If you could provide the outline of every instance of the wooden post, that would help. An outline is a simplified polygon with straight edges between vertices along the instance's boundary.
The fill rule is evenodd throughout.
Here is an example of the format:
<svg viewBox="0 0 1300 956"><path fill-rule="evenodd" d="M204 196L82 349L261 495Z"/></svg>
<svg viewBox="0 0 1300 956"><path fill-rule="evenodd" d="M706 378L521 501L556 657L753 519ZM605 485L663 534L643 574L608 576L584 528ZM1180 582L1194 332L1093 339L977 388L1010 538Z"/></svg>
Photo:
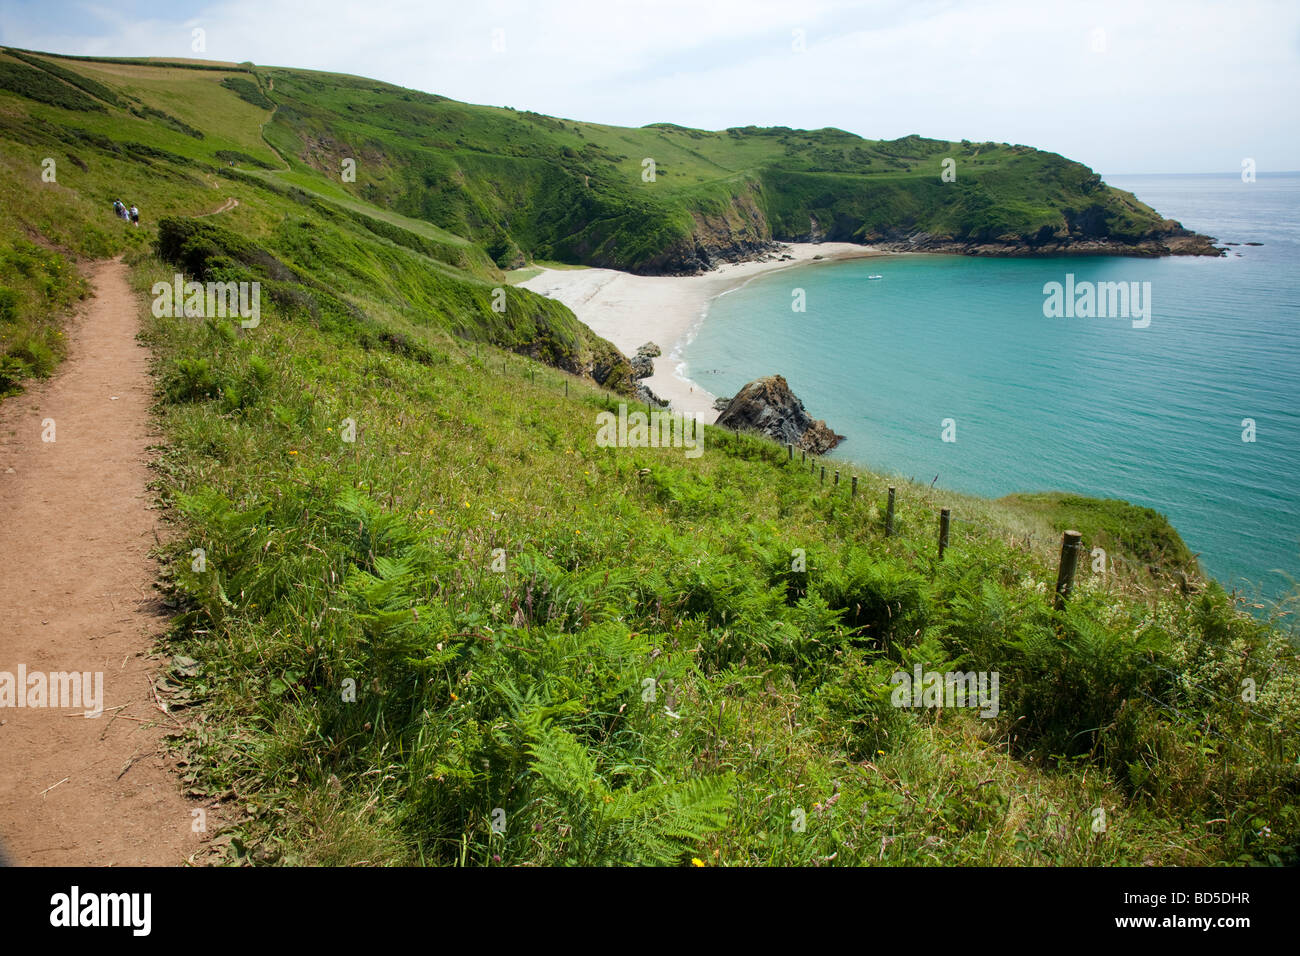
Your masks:
<svg viewBox="0 0 1300 956"><path fill-rule="evenodd" d="M851 480L851 497L855 498L857 493L858 480L858 476L854 475Z"/></svg>
<svg viewBox="0 0 1300 956"><path fill-rule="evenodd" d="M531 383L535 385L535 366L530 367L531 377Z"/></svg>
<svg viewBox="0 0 1300 956"><path fill-rule="evenodd" d="M569 384L567 378L566 378L564 383L565 387L565 394L566 400L569 396Z"/></svg>
<svg viewBox="0 0 1300 956"><path fill-rule="evenodd" d="M894 523L895 497L895 487L888 487L888 498L885 522L885 533L886 537L892 536Z"/></svg>
<svg viewBox="0 0 1300 956"><path fill-rule="evenodd" d="M801 465L806 462L806 450L801 448Z"/></svg>
<svg viewBox="0 0 1300 956"><path fill-rule="evenodd" d="M787 443L788 457L788 461L792 463L793 455L793 446L791 443Z"/></svg>
<svg viewBox="0 0 1300 956"><path fill-rule="evenodd" d="M948 544L949 538L950 516L950 509L942 508L940 516L939 547L939 559L942 560Z"/></svg>
<svg viewBox="0 0 1300 956"><path fill-rule="evenodd" d="M1063 533L1061 554L1056 587L1055 606L1057 610L1063 609L1072 588L1077 566L1078 556L1081 545L1081 533L1073 530L1068 530Z"/></svg>
<svg viewBox="0 0 1300 956"><path fill-rule="evenodd" d="M833 483L835 488L838 488L839 480L840 476L838 470L835 470L834 475L834 481Z"/></svg>
<svg viewBox="0 0 1300 956"><path fill-rule="evenodd" d="M820 468L820 474L819 483L824 484L826 474L826 470L824 464Z"/></svg>

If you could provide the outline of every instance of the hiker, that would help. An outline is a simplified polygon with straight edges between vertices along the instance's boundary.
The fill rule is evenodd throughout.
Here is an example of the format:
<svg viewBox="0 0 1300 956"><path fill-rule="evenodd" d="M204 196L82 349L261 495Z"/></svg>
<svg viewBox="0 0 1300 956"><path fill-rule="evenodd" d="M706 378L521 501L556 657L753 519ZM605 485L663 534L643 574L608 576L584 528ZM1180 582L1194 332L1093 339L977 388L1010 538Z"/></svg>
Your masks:
<svg viewBox="0 0 1300 956"><path fill-rule="evenodd" d="M120 200L114 199L113 206L115 214L118 218L125 218L125 213L126 211L124 206Z"/></svg>
<svg viewBox="0 0 1300 956"><path fill-rule="evenodd" d="M139 213L136 206L132 205L130 209L130 220L132 224L138 227L139 223Z"/></svg>

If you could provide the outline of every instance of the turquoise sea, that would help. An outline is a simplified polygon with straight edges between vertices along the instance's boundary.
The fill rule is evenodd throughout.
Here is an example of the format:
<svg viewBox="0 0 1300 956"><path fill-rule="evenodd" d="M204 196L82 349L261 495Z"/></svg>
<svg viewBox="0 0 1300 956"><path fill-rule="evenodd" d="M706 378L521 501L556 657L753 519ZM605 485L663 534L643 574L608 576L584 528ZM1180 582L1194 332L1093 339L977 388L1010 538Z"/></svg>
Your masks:
<svg viewBox="0 0 1300 956"><path fill-rule="evenodd" d="M1300 173L1267 175L1245 184L1238 174L1104 177L1187 227L1228 242L1263 244L1230 246L1229 257L1144 259L1113 257L1006 259L912 255L804 265L764 276L714 300L701 327L682 351L683 372L717 395L730 395L759 375L782 373L813 415L847 437L833 456L965 493L996 497L1017 491L1060 490L1127 499L1167 514L1210 575L1253 596L1279 597L1292 587L1280 572L1300 576ZM1066 281L1150 283L1150 324L1136 329L1131 318L1045 318L1045 283ZM942 441L943 419L954 419L956 442ZM794 289L804 290L806 312L792 311ZM1243 419L1254 420L1255 442L1243 441Z"/></svg>

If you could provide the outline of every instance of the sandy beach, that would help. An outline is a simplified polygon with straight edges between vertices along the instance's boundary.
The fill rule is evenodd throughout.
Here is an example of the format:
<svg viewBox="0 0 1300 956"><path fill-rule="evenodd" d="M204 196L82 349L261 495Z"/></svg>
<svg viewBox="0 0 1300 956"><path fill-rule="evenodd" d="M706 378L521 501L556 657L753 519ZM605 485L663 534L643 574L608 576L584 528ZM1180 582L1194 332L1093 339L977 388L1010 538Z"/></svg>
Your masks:
<svg viewBox="0 0 1300 956"><path fill-rule="evenodd" d="M676 411L702 414L709 424L718 416L713 406L715 396L676 372L684 348L714 298L765 274L819 259L829 261L882 254L870 246L830 242L781 244L769 260L726 264L704 275L675 277L643 276L602 268L546 269L520 286L555 299L567 305L581 321L631 357L641 345L653 341L664 351L655 361L654 374L642 382ZM755 370L756 377L781 370Z"/></svg>

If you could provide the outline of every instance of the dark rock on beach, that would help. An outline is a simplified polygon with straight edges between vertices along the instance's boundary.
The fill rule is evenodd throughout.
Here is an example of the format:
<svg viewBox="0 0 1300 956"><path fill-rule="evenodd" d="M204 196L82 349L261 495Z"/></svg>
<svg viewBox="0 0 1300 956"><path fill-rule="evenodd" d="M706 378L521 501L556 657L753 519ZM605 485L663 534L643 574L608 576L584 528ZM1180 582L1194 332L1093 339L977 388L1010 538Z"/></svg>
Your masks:
<svg viewBox="0 0 1300 956"><path fill-rule="evenodd" d="M637 350L636 354L630 361L633 380L639 380L649 377L653 374L654 368L653 359L662 354L660 347L652 342L648 342Z"/></svg>
<svg viewBox="0 0 1300 956"><path fill-rule="evenodd" d="M782 376L776 375L757 379L747 384L733 397L717 419L716 424L733 430L758 432L782 444L788 443L814 454L822 454L834 448L844 437L833 432L823 420L814 420L807 412L802 402L795 396Z"/></svg>

